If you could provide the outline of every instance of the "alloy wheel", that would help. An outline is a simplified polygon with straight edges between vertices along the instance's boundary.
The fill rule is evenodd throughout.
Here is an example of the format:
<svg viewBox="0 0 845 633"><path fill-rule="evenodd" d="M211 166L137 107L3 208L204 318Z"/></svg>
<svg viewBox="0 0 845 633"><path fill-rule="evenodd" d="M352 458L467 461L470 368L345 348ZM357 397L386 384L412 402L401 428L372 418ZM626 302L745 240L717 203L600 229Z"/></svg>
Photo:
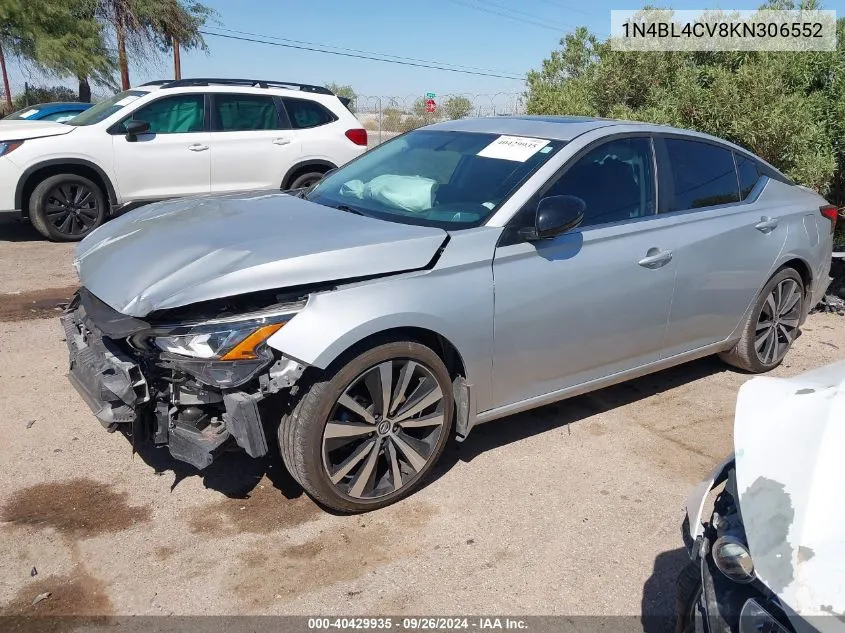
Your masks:
<svg viewBox="0 0 845 633"><path fill-rule="evenodd" d="M339 492L351 498L371 500L393 493L410 484L418 478L434 455L445 423L443 391L432 371L419 362L407 358L383 362L363 372L348 385L333 407L323 432L322 447L323 465L328 478Z"/></svg>
<svg viewBox="0 0 845 633"><path fill-rule="evenodd" d="M802 289L796 280L787 278L777 284L764 302L759 315L755 330L755 349L759 360L767 366L781 361L796 337L803 307Z"/></svg>
<svg viewBox="0 0 845 633"><path fill-rule="evenodd" d="M66 182L58 185L49 191L46 199L45 214L48 221L62 234L76 236L83 235L96 226L98 219L101 215L101 211L97 197L93 191L82 184Z"/></svg>

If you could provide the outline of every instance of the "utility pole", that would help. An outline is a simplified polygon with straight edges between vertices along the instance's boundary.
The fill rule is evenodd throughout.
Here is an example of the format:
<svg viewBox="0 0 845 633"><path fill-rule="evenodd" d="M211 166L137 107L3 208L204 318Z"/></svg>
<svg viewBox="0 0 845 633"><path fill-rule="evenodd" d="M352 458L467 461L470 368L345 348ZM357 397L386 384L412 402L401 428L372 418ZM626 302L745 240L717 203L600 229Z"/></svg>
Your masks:
<svg viewBox="0 0 845 633"><path fill-rule="evenodd" d="M172 38L172 42L174 58L174 80L181 80L181 70L180 47L179 40L175 38Z"/></svg>

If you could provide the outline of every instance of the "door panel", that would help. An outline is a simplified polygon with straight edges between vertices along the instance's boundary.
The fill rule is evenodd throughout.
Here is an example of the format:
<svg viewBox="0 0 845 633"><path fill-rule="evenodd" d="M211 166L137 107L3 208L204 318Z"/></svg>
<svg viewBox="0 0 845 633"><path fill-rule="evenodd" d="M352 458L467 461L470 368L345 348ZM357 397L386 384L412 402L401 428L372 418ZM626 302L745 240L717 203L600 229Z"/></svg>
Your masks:
<svg viewBox="0 0 845 633"><path fill-rule="evenodd" d="M665 210L679 220L677 236L677 279L666 339L665 355L670 356L726 340L736 328L767 279L786 241L789 223L778 209L765 201L762 176L753 159L735 153L722 145L670 137L658 140L658 165L665 174L670 193Z"/></svg>
<svg viewBox="0 0 845 633"><path fill-rule="evenodd" d="M212 152L211 163L211 191L218 192L257 189L280 189L285 173L300 159L302 145L296 137L296 132L291 130L272 130L274 131L224 132L212 132L211 137Z"/></svg>
<svg viewBox="0 0 845 633"><path fill-rule="evenodd" d="M212 94L211 173L211 191L217 192L258 189L280 189L285 174L299 159L302 153L302 146L297 131L290 129L286 116L282 116L272 96L231 93Z"/></svg>
<svg viewBox="0 0 845 633"><path fill-rule="evenodd" d="M761 202L729 208L691 213L678 235L677 262L677 280L666 340L666 355L669 356L725 340L734 330L769 277L787 238L788 222L780 220L774 229L765 231L754 228L764 218L770 218L774 211Z"/></svg>
<svg viewBox="0 0 845 633"><path fill-rule="evenodd" d="M658 220L645 218L620 225L571 232L552 240L501 247L497 249L493 266L495 290L494 355L494 401L501 406L573 386L658 360L665 332L674 283L675 266L674 257L662 263L639 262L659 251L673 251L671 229L662 229Z"/></svg>
<svg viewBox="0 0 845 633"><path fill-rule="evenodd" d="M120 196L124 202L157 199L210 192L210 136L205 130L204 95L195 93L158 99L139 108L127 119L118 124L118 129L112 137L114 166ZM150 133L138 135L135 141L130 141L120 132L129 120L144 121L150 125Z"/></svg>
<svg viewBox="0 0 845 633"><path fill-rule="evenodd" d="M495 406L503 406L617 373L659 359L674 285L673 231L655 216L655 172L651 138L634 136L613 138L586 149L563 168L560 174L550 179L514 221L510 236L523 224L533 222L537 202L544 197L562 195L579 197L585 205L582 227L553 239L528 243L505 235L496 252L493 267L495 288L494 387Z"/></svg>

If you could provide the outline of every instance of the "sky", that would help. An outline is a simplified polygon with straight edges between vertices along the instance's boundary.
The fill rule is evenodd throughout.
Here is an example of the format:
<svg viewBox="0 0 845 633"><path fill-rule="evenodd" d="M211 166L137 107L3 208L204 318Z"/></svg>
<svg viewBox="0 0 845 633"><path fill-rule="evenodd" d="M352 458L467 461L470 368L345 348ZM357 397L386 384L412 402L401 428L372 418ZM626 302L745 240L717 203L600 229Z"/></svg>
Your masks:
<svg viewBox="0 0 845 633"><path fill-rule="evenodd" d="M357 49L360 56L376 53L450 65L475 68L478 73L510 76L518 79L459 73L362 59L206 35L210 53L182 52L182 77L236 77L280 80L323 85L329 82L351 85L359 95L405 97L427 93L469 95L524 92L524 73L539 67L565 34L582 24L601 37L609 34L611 9L638 9L646 2L627 0L447 0L298 0L203 0L219 14L209 30L226 35L254 39L284 38L287 44L312 48ZM711 0L706 5L698 0L674 0L669 3L674 9L755 9L763 0ZM166 59L131 69L132 85L172 76L172 61ZM827 0L824 7L845 15L845 0Z"/></svg>

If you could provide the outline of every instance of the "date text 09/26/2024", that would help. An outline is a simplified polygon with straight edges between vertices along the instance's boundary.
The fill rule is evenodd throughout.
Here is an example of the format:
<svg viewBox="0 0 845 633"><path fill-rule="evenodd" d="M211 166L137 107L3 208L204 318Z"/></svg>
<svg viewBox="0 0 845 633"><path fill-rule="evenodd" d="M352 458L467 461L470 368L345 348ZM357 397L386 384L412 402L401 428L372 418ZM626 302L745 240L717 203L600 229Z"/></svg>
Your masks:
<svg viewBox="0 0 845 633"><path fill-rule="evenodd" d="M395 628L401 630L469 630L473 629L482 630L526 630L528 626L526 620L515 618L489 617L433 617L375 618L362 618L358 617L346 618L309 618L307 626L312 630L342 630L347 629L362 630L389 630Z"/></svg>

